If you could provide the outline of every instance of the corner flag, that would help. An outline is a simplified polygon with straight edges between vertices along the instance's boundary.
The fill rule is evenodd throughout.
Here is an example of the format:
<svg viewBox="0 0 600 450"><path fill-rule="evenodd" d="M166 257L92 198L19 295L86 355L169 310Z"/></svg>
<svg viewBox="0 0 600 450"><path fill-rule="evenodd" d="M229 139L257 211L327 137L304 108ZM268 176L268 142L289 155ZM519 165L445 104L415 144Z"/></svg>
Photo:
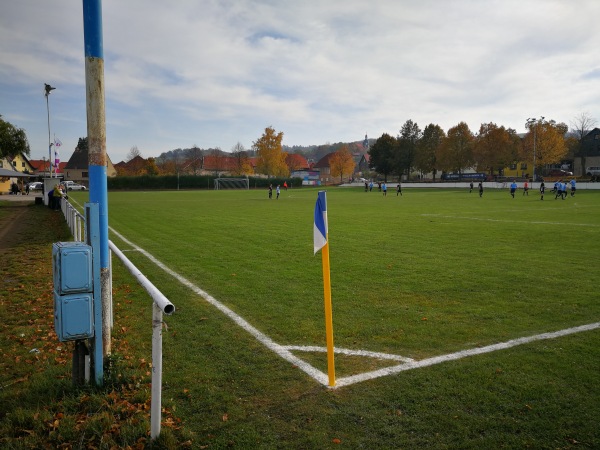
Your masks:
<svg viewBox="0 0 600 450"><path fill-rule="evenodd" d="M333 331L331 291L328 236L326 191L319 191L314 214L314 253L322 249L322 260L324 293L324 301L326 333L327 348L328 374L329 386L335 386L335 371L334 354Z"/></svg>
<svg viewBox="0 0 600 450"><path fill-rule="evenodd" d="M314 255L327 244L327 216L326 193L325 191L319 191L314 213L314 227L313 231L314 237Z"/></svg>

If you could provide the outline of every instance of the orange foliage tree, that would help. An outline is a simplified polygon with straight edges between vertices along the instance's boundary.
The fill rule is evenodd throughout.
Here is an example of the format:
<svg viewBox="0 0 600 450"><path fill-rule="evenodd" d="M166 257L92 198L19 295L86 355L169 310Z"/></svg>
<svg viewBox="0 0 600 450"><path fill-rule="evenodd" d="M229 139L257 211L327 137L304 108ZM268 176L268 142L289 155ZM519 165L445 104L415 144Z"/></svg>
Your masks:
<svg viewBox="0 0 600 450"><path fill-rule="evenodd" d="M465 122L461 122L457 125L449 129L447 135L442 141L442 143L436 154L436 161L439 169L448 172L462 173L463 170L473 166L474 162L473 155L473 141L474 137L468 126Z"/></svg>
<svg viewBox="0 0 600 450"><path fill-rule="evenodd" d="M493 174L494 169L501 169L506 167L517 159L520 153L521 147L521 142L515 130L507 129L503 126L498 127L495 123L481 124L478 134L475 139L473 149L473 158L478 170Z"/></svg>
<svg viewBox="0 0 600 450"><path fill-rule="evenodd" d="M286 155L285 161L291 173L292 172L302 169L306 167L306 161L304 157L298 154L291 153Z"/></svg>
<svg viewBox="0 0 600 450"><path fill-rule="evenodd" d="M289 176L289 170L285 162L285 154L282 149L283 132L278 133L271 127L267 127L262 136L253 143L253 149L258 153L257 167L257 171L268 176L285 177Z"/></svg>
<svg viewBox="0 0 600 450"><path fill-rule="evenodd" d="M342 182L344 175L350 175L354 172L355 164L351 154L347 146L343 145L338 151L333 154L329 160L330 170L332 176L340 176L340 182Z"/></svg>
<svg viewBox="0 0 600 450"><path fill-rule="evenodd" d="M568 130L568 126L563 123L557 123L553 120L548 121L541 119L527 123L528 131L523 141L523 147L521 159L529 163L533 163L534 153L536 161L536 168L548 164L555 164L560 163L568 151L564 136Z"/></svg>

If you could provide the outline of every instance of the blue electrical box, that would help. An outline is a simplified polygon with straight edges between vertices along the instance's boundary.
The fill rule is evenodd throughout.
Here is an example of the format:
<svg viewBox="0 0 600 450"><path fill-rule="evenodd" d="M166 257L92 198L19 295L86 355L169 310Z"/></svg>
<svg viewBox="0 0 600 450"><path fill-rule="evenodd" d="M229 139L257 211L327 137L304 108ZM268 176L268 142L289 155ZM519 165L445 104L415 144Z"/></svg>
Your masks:
<svg viewBox="0 0 600 450"><path fill-rule="evenodd" d="M54 290L60 294L67 294L83 292L93 292L92 259L92 247L82 242L59 242L53 244L53 262Z"/></svg>
<svg viewBox="0 0 600 450"><path fill-rule="evenodd" d="M94 336L93 312L93 295L90 293L85 293L65 295L60 295L55 292L54 298L55 302L54 308L55 310L55 330L61 342L74 340L87 339Z"/></svg>
<svg viewBox="0 0 600 450"><path fill-rule="evenodd" d="M92 247L82 242L60 242L53 244L53 263L55 330L60 341L78 340L93 337L94 333L93 298L93 270Z"/></svg>

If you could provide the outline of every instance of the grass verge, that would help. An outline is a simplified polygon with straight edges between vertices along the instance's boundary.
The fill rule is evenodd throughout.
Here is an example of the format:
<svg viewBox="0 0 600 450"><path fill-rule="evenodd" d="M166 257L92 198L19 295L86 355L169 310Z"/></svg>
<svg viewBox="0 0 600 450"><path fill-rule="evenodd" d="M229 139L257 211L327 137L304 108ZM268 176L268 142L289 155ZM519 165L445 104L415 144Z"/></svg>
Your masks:
<svg viewBox="0 0 600 450"><path fill-rule="evenodd" d="M166 428L167 446L187 443L197 448L594 448L599 446L600 391L597 379L600 367L598 330L522 346L382 378L331 391L319 385L297 369L271 353L209 305L132 250L127 254L176 305L176 315L166 318L163 398L175 426ZM589 262L598 249L597 228L580 225L598 223L598 197L537 207L533 198L508 204L501 193L486 193L482 203L459 192L417 193L402 199L358 196L360 191L332 192L329 198L336 338L339 346L393 352L418 358L599 320L598 306L594 295L599 276ZM111 225L221 300L283 344L315 344L324 341L319 259L309 254L315 191L305 190L269 203L260 193L144 193L111 195ZM140 402L147 394L146 376L150 341L150 301L115 263L117 315L114 337L125 377ZM340 370L347 374L370 368L370 362L340 357ZM95 416L96 437L115 417ZM574 264L563 277L565 254ZM321 355L309 354L306 358L318 366ZM61 386L60 378L50 377L49 386ZM96 397L109 403L112 390Z"/></svg>

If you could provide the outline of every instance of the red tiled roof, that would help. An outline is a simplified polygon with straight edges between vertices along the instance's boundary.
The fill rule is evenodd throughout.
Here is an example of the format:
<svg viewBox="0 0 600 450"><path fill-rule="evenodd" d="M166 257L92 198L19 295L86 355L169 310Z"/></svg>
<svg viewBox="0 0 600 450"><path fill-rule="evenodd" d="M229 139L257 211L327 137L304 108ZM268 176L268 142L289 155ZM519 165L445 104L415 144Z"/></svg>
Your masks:
<svg viewBox="0 0 600 450"><path fill-rule="evenodd" d="M48 172L49 170L49 162L46 160L29 160L29 162L32 166L36 172ZM60 173L64 172L64 170L67 164L67 162L60 162L59 164L59 168L58 173Z"/></svg>
<svg viewBox="0 0 600 450"><path fill-rule="evenodd" d="M330 158L336 153L334 152L333 152L326 155L320 159L317 163L312 166L314 168L321 168L330 167Z"/></svg>

